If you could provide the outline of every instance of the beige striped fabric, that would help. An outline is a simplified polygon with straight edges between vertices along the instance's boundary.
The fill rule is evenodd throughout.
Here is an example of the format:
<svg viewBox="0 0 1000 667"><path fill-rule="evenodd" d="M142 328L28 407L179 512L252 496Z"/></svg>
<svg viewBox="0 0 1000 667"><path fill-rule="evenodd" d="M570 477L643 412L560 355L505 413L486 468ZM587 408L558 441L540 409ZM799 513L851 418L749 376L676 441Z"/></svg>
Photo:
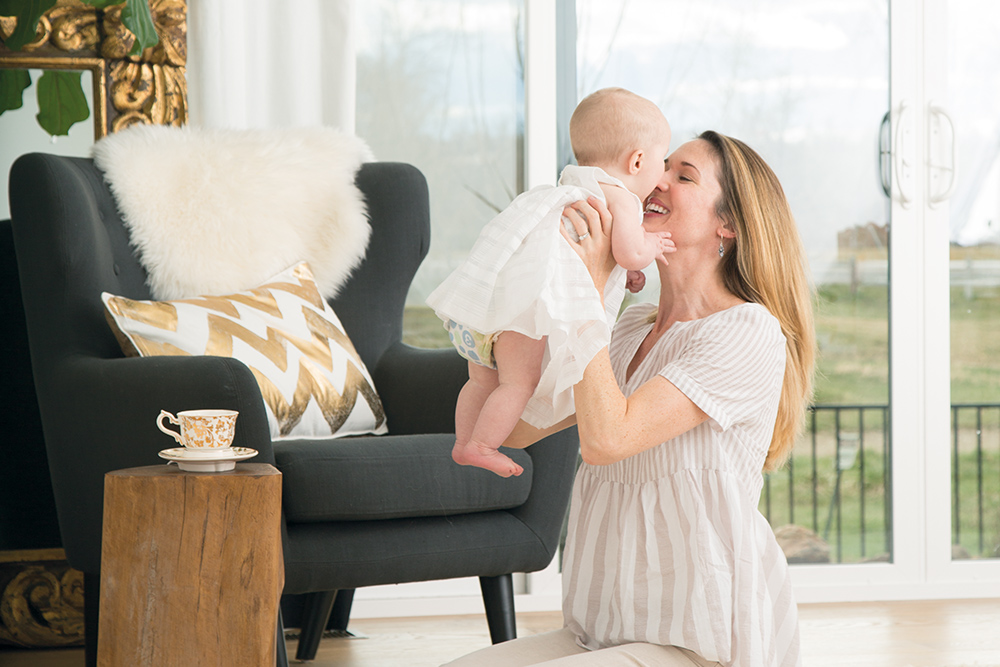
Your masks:
<svg viewBox="0 0 1000 667"><path fill-rule="evenodd" d="M742 304L698 320L673 324L626 383L625 370L651 327L652 303L629 307L615 327L610 350L613 368L626 396L657 374L667 378L709 415L709 420L681 436L619 463L606 466L582 465L575 484L563 570L564 617L581 645L592 649L632 642L681 646L725 665L743 667L799 665L798 620L787 564L767 522L757 509L763 479L761 470L771 438L784 370L786 344L777 320L758 304Z"/></svg>

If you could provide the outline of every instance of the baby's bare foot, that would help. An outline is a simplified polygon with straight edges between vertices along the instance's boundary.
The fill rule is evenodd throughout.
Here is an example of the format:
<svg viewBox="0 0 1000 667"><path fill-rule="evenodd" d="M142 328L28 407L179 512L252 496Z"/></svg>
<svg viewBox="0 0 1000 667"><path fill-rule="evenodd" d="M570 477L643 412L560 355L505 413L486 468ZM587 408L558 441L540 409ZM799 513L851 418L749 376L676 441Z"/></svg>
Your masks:
<svg viewBox="0 0 1000 667"><path fill-rule="evenodd" d="M487 445L476 443L470 441L463 446L456 443L452 453L452 458L457 464L479 467L489 470L502 477L518 476L523 472L523 468L506 455Z"/></svg>

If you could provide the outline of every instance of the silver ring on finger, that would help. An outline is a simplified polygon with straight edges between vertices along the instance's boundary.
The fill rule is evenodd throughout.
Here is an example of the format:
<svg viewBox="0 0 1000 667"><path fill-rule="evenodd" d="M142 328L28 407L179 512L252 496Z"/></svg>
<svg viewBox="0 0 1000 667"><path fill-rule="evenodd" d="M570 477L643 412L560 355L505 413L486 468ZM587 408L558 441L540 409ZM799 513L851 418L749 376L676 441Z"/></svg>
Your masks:
<svg viewBox="0 0 1000 667"><path fill-rule="evenodd" d="M578 236L578 242L582 241L590 236L590 232L588 231Z"/></svg>

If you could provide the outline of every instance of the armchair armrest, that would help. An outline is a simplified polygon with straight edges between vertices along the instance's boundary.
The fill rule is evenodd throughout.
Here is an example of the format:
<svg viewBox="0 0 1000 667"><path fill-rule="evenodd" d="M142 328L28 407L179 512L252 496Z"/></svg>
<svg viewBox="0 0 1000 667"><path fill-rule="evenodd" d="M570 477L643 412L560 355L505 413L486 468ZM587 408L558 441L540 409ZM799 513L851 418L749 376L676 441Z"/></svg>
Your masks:
<svg viewBox="0 0 1000 667"><path fill-rule="evenodd" d="M217 357L163 357L104 359L83 356L60 363L56 382L41 383L40 390L50 392L49 400L42 401L45 436L64 546L71 565L87 573L99 572L101 544L92 537L102 533L104 474L122 468L165 463L156 453L177 444L158 430L154 422L161 409L176 411L201 407L239 410L234 445L256 449L259 453L254 462L274 463L264 404L252 373L244 364L233 359Z"/></svg>
<svg viewBox="0 0 1000 667"><path fill-rule="evenodd" d="M386 413L389 432L395 435L435 433L455 433L455 411L458 395L468 378L467 362L452 348L430 350L413 347L397 341L381 356L372 375L378 393Z"/></svg>
<svg viewBox="0 0 1000 667"><path fill-rule="evenodd" d="M532 459L533 478L531 491L525 503L509 512L531 528L538 535L545 552L539 554L539 560L531 571L546 567L558 549L561 528L570 497L579 460L579 438L576 425L550 435L525 449Z"/></svg>
<svg viewBox="0 0 1000 667"><path fill-rule="evenodd" d="M454 412L459 392L468 378L468 363L452 348L433 350L416 348L397 342L381 357L372 376L386 412L390 434L454 433ZM579 440L575 425L545 438L524 450L532 457L532 485L530 494L523 505L508 511L539 536L539 549L529 571L539 570L547 566L558 548L560 529L569 500L579 456Z"/></svg>

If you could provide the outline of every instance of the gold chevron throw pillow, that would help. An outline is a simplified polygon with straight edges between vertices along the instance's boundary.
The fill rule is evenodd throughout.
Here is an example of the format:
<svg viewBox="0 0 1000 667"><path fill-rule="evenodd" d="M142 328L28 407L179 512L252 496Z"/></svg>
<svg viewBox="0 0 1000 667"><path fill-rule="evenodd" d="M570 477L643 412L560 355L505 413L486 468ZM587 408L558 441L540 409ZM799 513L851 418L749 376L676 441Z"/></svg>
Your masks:
<svg viewBox="0 0 1000 667"><path fill-rule="evenodd" d="M235 294L168 301L137 301L102 293L108 319L126 355L137 356L203 355L233 357L245 363L256 377L266 406L273 441L282 438L334 437L387 432L384 411L368 372L332 309L320 295L308 264L303 261L255 288Z"/></svg>

